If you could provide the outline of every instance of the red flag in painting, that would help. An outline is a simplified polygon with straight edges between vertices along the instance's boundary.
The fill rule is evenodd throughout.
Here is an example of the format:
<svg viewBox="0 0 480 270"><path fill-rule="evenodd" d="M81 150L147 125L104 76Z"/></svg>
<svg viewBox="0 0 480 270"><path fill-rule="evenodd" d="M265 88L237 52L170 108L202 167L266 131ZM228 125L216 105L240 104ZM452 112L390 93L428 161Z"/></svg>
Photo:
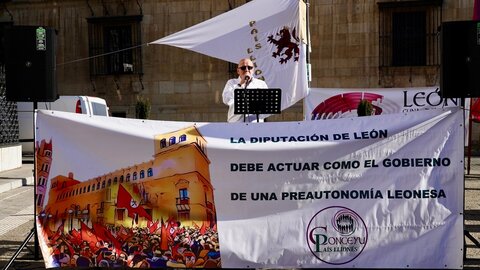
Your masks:
<svg viewBox="0 0 480 270"><path fill-rule="evenodd" d="M133 232L127 229L121 225L119 230L117 234L117 237L123 242L124 242L128 239L133 236Z"/></svg>
<svg viewBox="0 0 480 270"><path fill-rule="evenodd" d="M134 199L130 193L122 186L124 185L119 185L118 193L117 198L117 207L120 208L126 208L128 212L128 216L132 218L132 219L135 218L135 214L136 214L140 217L145 217L147 220L152 221L152 218L140 204L140 202Z"/></svg>
<svg viewBox="0 0 480 270"><path fill-rule="evenodd" d="M82 240L87 242L88 243L91 250L95 250L96 248L97 238L93 232L85 223L81 222L81 236Z"/></svg>
<svg viewBox="0 0 480 270"><path fill-rule="evenodd" d="M52 236L50 240L52 242L50 243L54 243L63 233L64 229L64 223L62 223L57 229L56 233Z"/></svg>
<svg viewBox="0 0 480 270"><path fill-rule="evenodd" d="M474 0L474 7L473 16L473 20L480 20L480 0Z"/></svg>
<svg viewBox="0 0 480 270"><path fill-rule="evenodd" d="M206 225L204 220L202 223L202 225L200 229L200 234L203 235L206 233L207 226Z"/></svg>
<svg viewBox="0 0 480 270"><path fill-rule="evenodd" d="M161 225L160 249L163 251L167 251L169 248L169 235L168 224L164 223L163 218L161 220Z"/></svg>
<svg viewBox="0 0 480 270"><path fill-rule="evenodd" d="M69 255L72 257L75 255L75 251L73 247L70 243L70 241L63 239L63 242L68 248Z"/></svg>
<svg viewBox="0 0 480 270"><path fill-rule="evenodd" d="M70 240L73 244L78 245L80 245L82 242L82 240L80 232L79 232L75 229L73 229L70 233Z"/></svg>
<svg viewBox="0 0 480 270"><path fill-rule="evenodd" d="M118 239L113 236L113 235L106 227L99 223L93 223L93 228L97 236L98 237L103 240L107 242L111 242L116 250L117 254L119 254L123 251L121 249L122 245Z"/></svg>
<svg viewBox="0 0 480 270"><path fill-rule="evenodd" d="M147 225L148 225L149 231L151 234L155 233L155 232L158 228L159 222L158 220L155 222L149 221Z"/></svg>

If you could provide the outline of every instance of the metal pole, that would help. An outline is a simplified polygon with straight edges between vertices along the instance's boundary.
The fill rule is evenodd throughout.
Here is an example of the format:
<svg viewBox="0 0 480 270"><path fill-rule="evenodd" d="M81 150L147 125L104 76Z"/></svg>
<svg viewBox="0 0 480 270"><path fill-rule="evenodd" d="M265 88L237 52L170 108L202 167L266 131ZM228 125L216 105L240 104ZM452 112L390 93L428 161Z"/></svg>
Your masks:
<svg viewBox="0 0 480 270"><path fill-rule="evenodd" d="M311 46L310 45L310 39L309 14L309 9L310 5L309 0L305 0L306 8L306 25L307 39L306 50L307 50L306 54L306 58L308 77L307 79L308 87L310 87L311 77L312 79L311 69L310 50Z"/></svg>
<svg viewBox="0 0 480 270"><path fill-rule="evenodd" d="M35 118L36 111L38 107L37 101L34 101L33 104L34 105L33 112L33 125L34 131L33 136L34 142L34 170L33 174L34 178L34 222L33 226L34 236L34 257L35 261L40 259L39 252L39 244L37 228L36 224L37 212L37 159L36 138Z"/></svg>
<svg viewBox="0 0 480 270"><path fill-rule="evenodd" d="M306 6L306 10L305 14L306 18L306 32L307 38L306 36L307 43L305 47L306 49L306 61L307 83L307 87L310 88L310 84L312 76L311 66L310 61L310 40L309 13L309 9L310 5L309 0L303 0ZM306 108L306 104L307 103L303 102L303 112L305 115Z"/></svg>
<svg viewBox="0 0 480 270"><path fill-rule="evenodd" d="M473 123L472 118L472 103L474 103L475 99L471 98L470 101L469 113L467 114L469 115L468 120L468 126L469 124L468 131L468 137L467 156L467 172L468 176L470 174L471 166L471 154L472 134L473 136L472 131L473 133L472 126Z"/></svg>
<svg viewBox="0 0 480 270"><path fill-rule="evenodd" d="M35 228L32 228L31 232L29 234L22 244L17 250L10 260L9 261L2 269L3 270L7 270L12 264L17 257L26 245L30 240L35 233Z"/></svg>

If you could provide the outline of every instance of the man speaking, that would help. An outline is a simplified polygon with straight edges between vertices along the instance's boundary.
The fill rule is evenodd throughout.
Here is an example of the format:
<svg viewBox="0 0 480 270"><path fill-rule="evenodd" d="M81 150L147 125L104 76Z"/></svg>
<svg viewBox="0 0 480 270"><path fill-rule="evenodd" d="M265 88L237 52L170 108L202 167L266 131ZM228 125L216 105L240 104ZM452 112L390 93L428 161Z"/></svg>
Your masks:
<svg viewBox="0 0 480 270"><path fill-rule="evenodd" d="M237 69L238 78L228 80L224 88L222 96L224 104L229 106L227 122L257 122L257 116L253 114L248 115L238 114L234 114L234 93L235 89L243 89L264 88L268 88L267 84L262 80L253 77L254 71L254 65L252 61L248 58L240 59ZM263 122L266 115L259 115L258 122Z"/></svg>

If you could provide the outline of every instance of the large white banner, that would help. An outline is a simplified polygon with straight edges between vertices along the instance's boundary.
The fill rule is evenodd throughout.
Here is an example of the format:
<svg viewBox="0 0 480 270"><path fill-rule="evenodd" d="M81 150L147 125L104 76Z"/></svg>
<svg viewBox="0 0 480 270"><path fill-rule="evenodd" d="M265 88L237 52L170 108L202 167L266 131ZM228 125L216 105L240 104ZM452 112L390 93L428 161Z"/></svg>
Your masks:
<svg viewBox="0 0 480 270"><path fill-rule="evenodd" d="M413 88L311 88L309 94L305 99L304 104L305 108L304 112L305 120L315 120L348 117L353 117L357 116L357 106L361 100L368 100L374 106L376 115L385 114L406 112L454 107L461 107L461 98L441 98L438 87L415 87ZM470 99L466 99L466 108L469 108Z"/></svg>
<svg viewBox="0 0 480 270"><path fill-rule="evenodd" d="M306 57L306 47L303 41L304 37L305 19L304 15L306 7L302 0L254 0L230 11L183 30L149 43L168 45L190 50L237 64L241 58L250 58L255 65L255 77L264 80L270 88L282 88L282 96L281 105L282 110L294 104L303 98L308 92Z"/></svg>
<svg viewBox="0 0 480 270"><path fill-rule="evenodd" d="M248 123L199 123L156 121L88 116L54 111L39 111L37 116L38 204L37 220L43 256L48 267L96 266L165 267L284 268L415 268L461 269L463 254L463 149L462 112L457 108L355 118L328 119L323 121Z"/></svg>

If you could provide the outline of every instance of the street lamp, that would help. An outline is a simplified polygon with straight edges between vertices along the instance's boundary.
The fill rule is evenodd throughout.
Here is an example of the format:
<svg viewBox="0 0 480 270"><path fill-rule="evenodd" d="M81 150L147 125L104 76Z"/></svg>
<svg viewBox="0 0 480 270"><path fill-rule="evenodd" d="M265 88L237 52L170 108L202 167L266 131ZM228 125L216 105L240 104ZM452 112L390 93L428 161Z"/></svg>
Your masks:
<svg viewBox="0 0 480 270"><path fill-rule="evenodd" d="M67 210L69 217L70 221L69 224L70 222L69 226L69 230L70 232L72 231L73 223L73 216L74 210L70 209L68 209L68 212Z"/></svg>

